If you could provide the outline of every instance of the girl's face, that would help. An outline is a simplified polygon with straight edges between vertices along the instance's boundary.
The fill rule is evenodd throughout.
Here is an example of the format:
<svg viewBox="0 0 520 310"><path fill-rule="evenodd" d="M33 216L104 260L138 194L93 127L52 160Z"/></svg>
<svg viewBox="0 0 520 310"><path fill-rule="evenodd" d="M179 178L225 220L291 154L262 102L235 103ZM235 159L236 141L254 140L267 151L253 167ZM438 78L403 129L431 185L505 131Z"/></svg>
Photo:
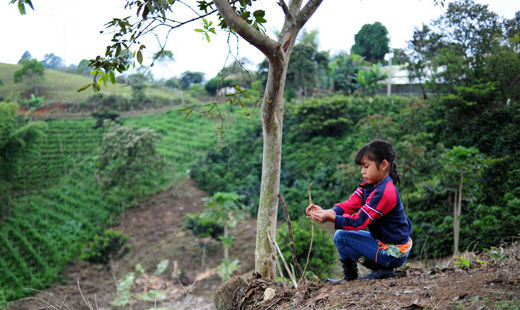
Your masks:
<svg viewBox="0 0 520 310"><path fill-rule="evenodd" d="M361 163L361 174L368 184L372 184L376 185L387 177L389 173L389 164L385 159L378 167L375 161L370 160L367 156L363 156Z"/></svg>

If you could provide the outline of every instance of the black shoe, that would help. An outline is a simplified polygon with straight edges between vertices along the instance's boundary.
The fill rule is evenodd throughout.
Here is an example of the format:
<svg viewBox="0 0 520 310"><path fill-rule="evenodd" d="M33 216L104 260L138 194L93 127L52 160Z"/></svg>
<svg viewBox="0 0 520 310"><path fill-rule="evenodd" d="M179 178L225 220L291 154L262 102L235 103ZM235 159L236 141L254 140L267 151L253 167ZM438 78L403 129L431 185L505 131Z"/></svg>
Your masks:
<svg viewBox="0 0 520 310"><path fill-rule="evenodd" d="M357 279L358 277L358 273L357 264L354 260L350 259L346 258L348 259L340 259L343 269L344 278L340 279L332 279L328 278L327 277L326 282L334 284L338 284L342 282L343 281L352 281Z"/></svg>
<svg viewBox="0 0 520 310"><path fill-rule="evenodd" d="M381 279L390 278L394 276L395 276L395 274L393 268L391 268L385 267L374 262L370 260L366 259L362 264L364 266L372 270L372 272L367 275L364 276L359 278L360 280L367 279Z"/></svg>
<svg viewBox="0 0 520 310"><path fill-rule="evenodd" d="M382 279L391 278L396 275L395 274L393 269L378 269L380 270L375 270L368 274L364 276L359 278L360 280L369 279Z"/></svg>

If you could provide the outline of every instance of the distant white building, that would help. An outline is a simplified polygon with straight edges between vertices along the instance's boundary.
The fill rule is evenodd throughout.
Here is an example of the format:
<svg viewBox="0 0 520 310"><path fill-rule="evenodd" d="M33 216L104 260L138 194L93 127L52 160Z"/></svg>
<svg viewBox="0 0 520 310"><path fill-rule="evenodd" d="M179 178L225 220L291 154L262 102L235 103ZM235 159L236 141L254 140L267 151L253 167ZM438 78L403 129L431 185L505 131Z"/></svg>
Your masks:
<svg viewBox="0 0 520 310"><path fill-rule="evenodd" d="M387 75L387 78L381 81L380 84L383 84L387 86L386 88L381 88L379 92L380 94L384 94L407 95L413 95L417 94L421 96L422 92L420 85L422 82L418 79L414 79L410 81L405 65L394 65L390 66L386 65L380 67L382 73Z"/></svg>

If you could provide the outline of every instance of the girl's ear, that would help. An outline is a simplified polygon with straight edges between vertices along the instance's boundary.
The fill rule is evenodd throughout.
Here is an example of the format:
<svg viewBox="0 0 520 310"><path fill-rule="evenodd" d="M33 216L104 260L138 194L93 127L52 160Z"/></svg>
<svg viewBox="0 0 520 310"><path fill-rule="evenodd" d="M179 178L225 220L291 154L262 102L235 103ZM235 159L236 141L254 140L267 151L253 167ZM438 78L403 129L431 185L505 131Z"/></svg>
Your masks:
<svg viewBox="0 0 520 310"><path fill-rule="evenodd" d="M385 170L390 168L390 164L385 158L381 163L381 168Z"/></svg>

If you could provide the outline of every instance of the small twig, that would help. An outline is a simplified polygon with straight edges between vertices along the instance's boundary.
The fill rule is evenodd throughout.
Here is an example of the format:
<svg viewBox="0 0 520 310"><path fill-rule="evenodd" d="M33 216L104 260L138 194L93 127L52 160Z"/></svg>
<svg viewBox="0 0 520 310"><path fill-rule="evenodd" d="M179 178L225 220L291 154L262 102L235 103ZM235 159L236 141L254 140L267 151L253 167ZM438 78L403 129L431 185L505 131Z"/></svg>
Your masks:
<svg viewBox="0 0 520 310"><path fill-rule="evenodd" d="M82 298L84 302L90 310L94 310L89 301L86 299L85 298L82 291L80 287L79 280L77 282L78 289L80 292Z"/></svg>
<svg viewBox="0 0 520 310"><path fill-rule="evenodd" d="M288 209L282 194L280 192L278 195L284 210L286 222L287 222L288 226L289 235L291 252L295 269L297 274L301 274L302 270L301 271L301 267L298 262L296 257L294 243L294 239L292 227Z"/></svg>
<svg viewBox="0 0 520 310"><path fill-rule="evenodd" d="M314 221L312 221L311 228L311 239L307 256L306 262L303 273L303 277L301 278L305 278L305 275L307 267L309 262L310 256L312 249L313 242L314 236ZM312 183L310 183L308 174L305 172L307 176L308 189L309 203L311 205L313 204L312 197L311 193Z"/></svg>
<svg viewBox="0 0 520 310"><path fill-rule="evenodd" d="M267 235L269 240L272 245L273 243L281 259L288 274L292 281L295 288L298 288L298 286L293 274L292 273L289 268L278 245L272 238L270 232L268 231Z"/></svg>
<svg viewBox="0 0 520 310"><path fill-rule="evenodd" d="M280 278L281 276L282 280L285 280L285 278L283 274L283 271L280 264L279 260L276 255L274 255L275 257L276 266L280 272Z"/></svg>

